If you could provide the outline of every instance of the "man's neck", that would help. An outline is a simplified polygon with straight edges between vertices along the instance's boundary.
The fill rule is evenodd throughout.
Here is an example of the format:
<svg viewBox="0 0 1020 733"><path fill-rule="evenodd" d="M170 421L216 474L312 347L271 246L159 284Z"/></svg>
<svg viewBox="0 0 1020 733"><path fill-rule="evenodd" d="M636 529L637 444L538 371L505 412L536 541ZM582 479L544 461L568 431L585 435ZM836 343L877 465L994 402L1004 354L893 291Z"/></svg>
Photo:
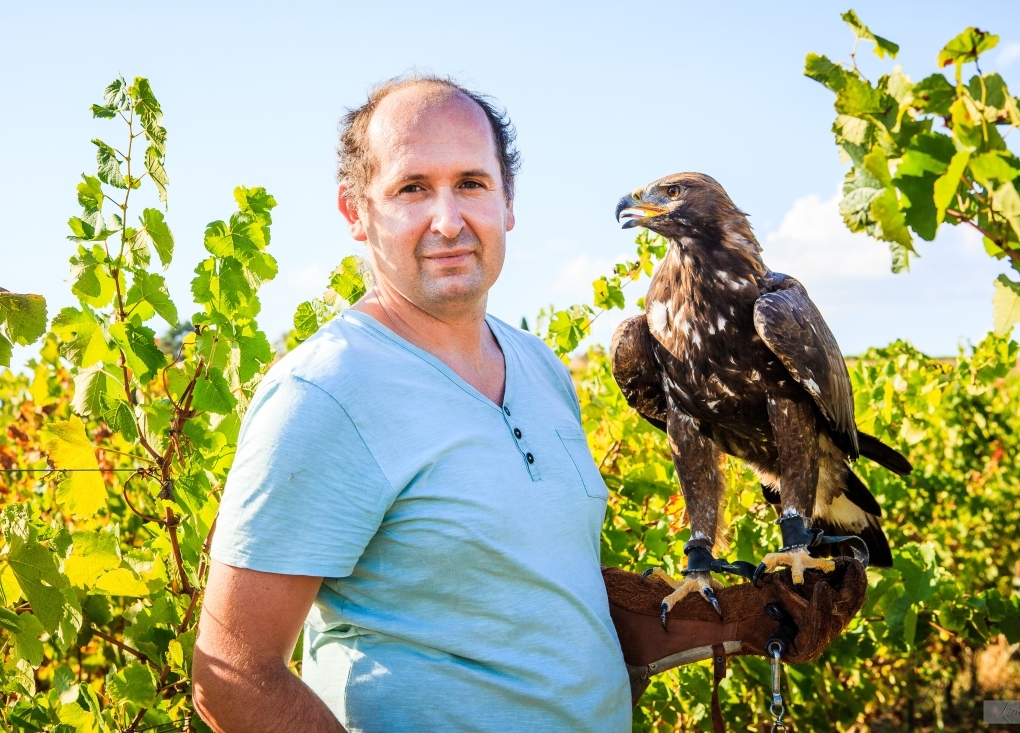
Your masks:
<svg viewBox="0 0 1020 733"><path fill-rule="evenodd" d="M441 360L462 378L495 403L502 404L505 381L505 364L499 345L485 321L485 298L474 304L459 304L456 308L430 312L416 305L400 294L381 288L374 288L352 307L370 316L404 339Z"/></svg>

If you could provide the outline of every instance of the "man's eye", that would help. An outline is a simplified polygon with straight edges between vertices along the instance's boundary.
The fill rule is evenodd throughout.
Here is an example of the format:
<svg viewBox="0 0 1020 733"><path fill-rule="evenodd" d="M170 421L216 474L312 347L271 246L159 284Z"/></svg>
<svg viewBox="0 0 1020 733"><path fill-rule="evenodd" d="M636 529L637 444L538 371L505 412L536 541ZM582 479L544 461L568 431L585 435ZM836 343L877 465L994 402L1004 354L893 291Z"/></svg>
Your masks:
<svg viewBox="0 0 1020 733"><path fill-rule="evenodd" d="M462 185L462 187L469 188L483 188L482 184L477 181L472 181L468 180L470 181L465 181Z"/></svg>
<svg viewBox="0 0 1020 733"><path fill-rule="evenodd" d="M667 189L667 195L671 198L677 198L680 194L680 187L675 185L671 186Z"/></svg>
<svg viewBox="0 0 1020 733"><path fill-rule="evenodd" d="M420 185L416 184L410 184L400 189L399 193L416 193L420 191L424 190Z"/></svg>

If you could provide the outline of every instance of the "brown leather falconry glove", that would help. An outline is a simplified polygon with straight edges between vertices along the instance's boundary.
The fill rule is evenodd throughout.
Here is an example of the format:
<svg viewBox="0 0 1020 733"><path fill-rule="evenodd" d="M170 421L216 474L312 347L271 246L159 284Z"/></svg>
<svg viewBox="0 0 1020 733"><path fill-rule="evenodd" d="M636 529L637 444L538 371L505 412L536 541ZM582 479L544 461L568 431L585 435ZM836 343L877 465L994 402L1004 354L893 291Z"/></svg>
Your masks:
<svg viewBox="0 0 1020 733"><path fill-rule="evenodd" d="M782 661L801 664L815 659L843 630L866 602L867 578L864 566L857 560L837 556L835 571L827 574L814 570L806 571L803 585L794 585L788 568L762 576L757 585L748 582L724 588L716 593L723 612L723 620L697 593L686 597L669 612L665 629L660 621L661 600L673 590L662 581L614 568L602 569L612 616L631 677L632 697L635 705L654 674L685 664L715 657L716 686L725 674L725 657L736 654L770 656L765 649L771 637L783 640ZM713 699L714 714L719 704Z"/></svg>

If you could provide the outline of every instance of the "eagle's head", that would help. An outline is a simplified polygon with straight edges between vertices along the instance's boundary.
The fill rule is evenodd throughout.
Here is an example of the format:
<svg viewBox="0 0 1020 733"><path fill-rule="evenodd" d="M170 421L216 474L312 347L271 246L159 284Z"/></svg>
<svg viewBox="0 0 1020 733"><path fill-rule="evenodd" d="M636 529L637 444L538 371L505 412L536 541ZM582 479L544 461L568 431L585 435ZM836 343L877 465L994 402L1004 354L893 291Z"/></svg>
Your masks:
<svg viewBox="0 0 1020 733"><path fill-rule="evenodd" d="M642 226L661 235L681 247L723 247L749 261L757 269L762 267L759 254L761 249L751 230L746 214L735 205L720 184L708 175L695 172L683 172L664 177L622 197L616 207L617 220L626 219L622 228Z"/></svg>

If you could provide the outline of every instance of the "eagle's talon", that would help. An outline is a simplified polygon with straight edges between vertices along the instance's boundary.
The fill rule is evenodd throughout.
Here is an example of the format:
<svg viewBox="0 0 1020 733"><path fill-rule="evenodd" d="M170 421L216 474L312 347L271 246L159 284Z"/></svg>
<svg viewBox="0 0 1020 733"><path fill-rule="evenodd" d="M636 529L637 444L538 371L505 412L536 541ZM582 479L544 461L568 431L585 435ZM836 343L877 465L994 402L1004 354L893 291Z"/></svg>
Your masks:
<svg viewBox="0 0 1020 733"><path fill-rule="evenodd" d="M666 614L680 601L693 592L697 592L704 599L712 604L716 611L722 617L721 607L719 607L714 591L723 589L721 583L713 578L708 571L690 571L681 582L673 580L661 570L657 569L657 577L665 576L674 591L663 600L661 618L664 628L666 627Z"/></svg>
<svg viewBox="0 0 1020 733"><path fill-rule="evenodd" d="M710 602L721 620L723 619L723 615L721 607L712 588L710 587L705 587L700 591L703 597Z"/></svg>
<svg viewBox="0 0 1020 733"><path fill-rule="evenodd" d="M641 573L641 579L643 583L653 572L656 568L649 568Z"/></svg>
<svg viewBox="0 0 1020 733"><path fill-rule="evenodd" d="M752 577L752 581L755 587L759 587L759 581L764 574L767 570L766 562L761 562L756 568Z"/></svg>
<svg viewBox="0 0 1020 733"><path fill-rule="evenodd" d="M770 553L764 556L760 567L770 572L780 565L790 567L793 583L799 585L804 584L804 572L808 569L818 569L825 573L833 572L835 568L835 562L828 558L815 558L810 555L807 547L796 547L784 552Z"/></svg>

